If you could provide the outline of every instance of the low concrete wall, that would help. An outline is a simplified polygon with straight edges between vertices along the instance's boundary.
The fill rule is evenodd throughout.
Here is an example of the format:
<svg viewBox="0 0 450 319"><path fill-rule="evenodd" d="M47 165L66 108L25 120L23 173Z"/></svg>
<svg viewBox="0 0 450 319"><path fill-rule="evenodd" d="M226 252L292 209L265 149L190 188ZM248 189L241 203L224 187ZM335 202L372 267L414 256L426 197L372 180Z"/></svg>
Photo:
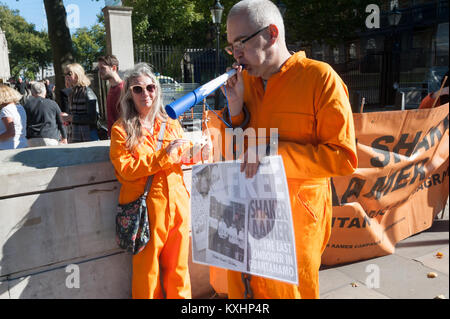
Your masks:
<svg viewBox="0 0 450 319"><path fill-rule="evenodd" d="M109 160L109 141L100 141L59 146L0 151L0 298L131 298L131 255L118 249L115 240L115 212L120 186L115 177L113 168ZM214 292L209 284L209 271L207 267L191 263L191 278L193 289L193 298L207 297ZM185 172L186 185L190 187L190 171ZM79 289L76 278L79 273Z"/></svg>

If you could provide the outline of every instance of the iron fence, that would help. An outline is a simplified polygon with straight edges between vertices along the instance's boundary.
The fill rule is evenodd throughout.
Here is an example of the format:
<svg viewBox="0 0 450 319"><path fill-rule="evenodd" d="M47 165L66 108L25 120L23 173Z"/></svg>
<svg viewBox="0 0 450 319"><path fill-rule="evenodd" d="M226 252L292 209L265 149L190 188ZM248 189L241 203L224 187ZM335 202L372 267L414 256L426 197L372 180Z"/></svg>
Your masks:
<svg viewBox="0 0 450 319"><path fill-rule="evenodd" d="M390 57L385 51L369 53L358 59L351 59L345 56L337 56L333 55L321 56L312 56L312 58L326 62L331 65L343 80L349 90L350 100L354 111L358 109L364 97L366 106L383 107L382 94L386 84L383 80L386 71L383 67L383 62ZM421 100L428 92L430 87L432 86L429 74L432 69L443 64L440 57L436 51L427 50L420 48L415 48L407 51L398 52L399 57L398 76L399 81L398 86L397 93L408 92L407 99L407 104L411 107L418 106ZM448 65L448 56L445 61L444 65ZM395 104L399 103L396 99Z"/></svg>
<svg viewBox="0 0 450 319"><path fill-rule="evenodd" d="M215 72L216 60L216 50L212 48L184 48L171 46L151 45L135 46L135 62L145 62L150 64L154 67L155 71L163 75L173 77L177 82L190 83L198 83L202 84L212 79L216 76ZM219 54L219 74L224 73L227 67L232 64L232 58L221 52Z"/></svg>

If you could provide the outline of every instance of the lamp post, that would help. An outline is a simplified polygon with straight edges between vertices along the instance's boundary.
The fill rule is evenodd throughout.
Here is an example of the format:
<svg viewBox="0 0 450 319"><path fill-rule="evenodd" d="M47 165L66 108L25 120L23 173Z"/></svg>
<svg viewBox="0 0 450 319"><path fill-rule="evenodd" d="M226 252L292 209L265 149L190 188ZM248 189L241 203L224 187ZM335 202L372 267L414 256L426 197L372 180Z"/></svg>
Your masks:
<svg viewBox="0 0 450 319"><path fill-rule="evenodd" d="M396 28L401 19L401 13L396 6L393 6L389 12L387 12L387 21L389 25L386 29L385 41L383 57L382 73L381 74L382 78L381 97L380 101L384 106L395 104L395 91L398 87L399 75L399 67L398 50L399 44L396 38Z"/></svg>
<svg viewBox="0 0 450 319"><path fill-rule="evenodd" d="M401 13L395 5L392 10L389 12L388 17L389 25L395 27L398 25L401 19L402 14Z"/></svg>
<svg viewBox="0 0 450 319"><path fill-rule="evenodd" d="M214 6L211 7L210 10L212 17L213 24L215 25L216 35L216 43L217 45L216 50L215 73L215 77L219 76L219 63L220 41L220 26L222 18L224 7L221 5L220 0L216 0ZM215 95L215 108L217 108L219 103L219 98L220 90L216 90Z"/></svg>
<svg viewBox="0 0 450 319"><path fill-rule="evenodd" d="M390 54L391 61L390 62L390 72L389 76L388 89L391 94L388 95L389 98L394 100L395 104L395 90L399 89L400 73L400 44L397 38L397 26L399 25L402 15L395 5L388 14L388 20L389 24L392 29L392 36Z"/></svg>

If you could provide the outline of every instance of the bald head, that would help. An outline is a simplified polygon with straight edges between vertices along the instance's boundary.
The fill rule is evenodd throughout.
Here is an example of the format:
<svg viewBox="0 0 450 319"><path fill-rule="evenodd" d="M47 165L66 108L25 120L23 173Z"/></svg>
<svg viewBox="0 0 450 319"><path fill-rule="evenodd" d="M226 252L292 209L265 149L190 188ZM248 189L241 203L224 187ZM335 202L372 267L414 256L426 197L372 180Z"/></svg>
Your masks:
<svg viewBox="0 0 450 319"><path fill-rule="evenodd" d="M283 19L281 14L278 8L272 1L268 0L242 0L234 5L230 10L227 17L227 22L237 17L245 17L247 20L249 25L255 26L255 29L260 29L269 25L273 24L277 26L279 33L279 39L284 42L285 40L285 31Z"/></svg>

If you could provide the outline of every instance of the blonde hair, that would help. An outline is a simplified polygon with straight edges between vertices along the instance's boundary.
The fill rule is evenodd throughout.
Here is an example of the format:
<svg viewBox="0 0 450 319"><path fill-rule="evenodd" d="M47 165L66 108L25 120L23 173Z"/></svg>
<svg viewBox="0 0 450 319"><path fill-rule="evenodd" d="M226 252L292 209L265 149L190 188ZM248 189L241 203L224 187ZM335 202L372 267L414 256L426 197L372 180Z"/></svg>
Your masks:
<svg viewBox="0 0 450 319"><path fill-rule="evenodd" d="M15 103L15 104L19 103L22 97L22 95L16 90L6 85L2 84L0 84L0 106L5 105L7 105L11 103Z"/></svg>
<svg viewBox="0 0 450 319"><path fill-rule="evenodd" d="M80 64L76 63L72 63L65 66L65 73L69 72L69 71L74 73L75 74L77 79L77 84L76 82L75 86L82 86L86 87L90 85L92 83L91 82L88 77L87 77L83 68Z"/></svg>
<svg viewBox="0 0 450 319"><path fill-rule="evenodd" d="M123 127L127 133L126 146L132 153L141 142L143 135L143 128L140 119L140 115L135 106L130 88L132 81L141 76L148 76L156 86L156 96L154 100L148 116L148 121L153 127L155 118L157 117L162 120L166 120L168 116L165 110L162 101L162 97L161 86L152 69L148 64L144 63L135 64L135 67L126 74L124 78L124 85L122 90L120 99L121 121Z"/></svg>

